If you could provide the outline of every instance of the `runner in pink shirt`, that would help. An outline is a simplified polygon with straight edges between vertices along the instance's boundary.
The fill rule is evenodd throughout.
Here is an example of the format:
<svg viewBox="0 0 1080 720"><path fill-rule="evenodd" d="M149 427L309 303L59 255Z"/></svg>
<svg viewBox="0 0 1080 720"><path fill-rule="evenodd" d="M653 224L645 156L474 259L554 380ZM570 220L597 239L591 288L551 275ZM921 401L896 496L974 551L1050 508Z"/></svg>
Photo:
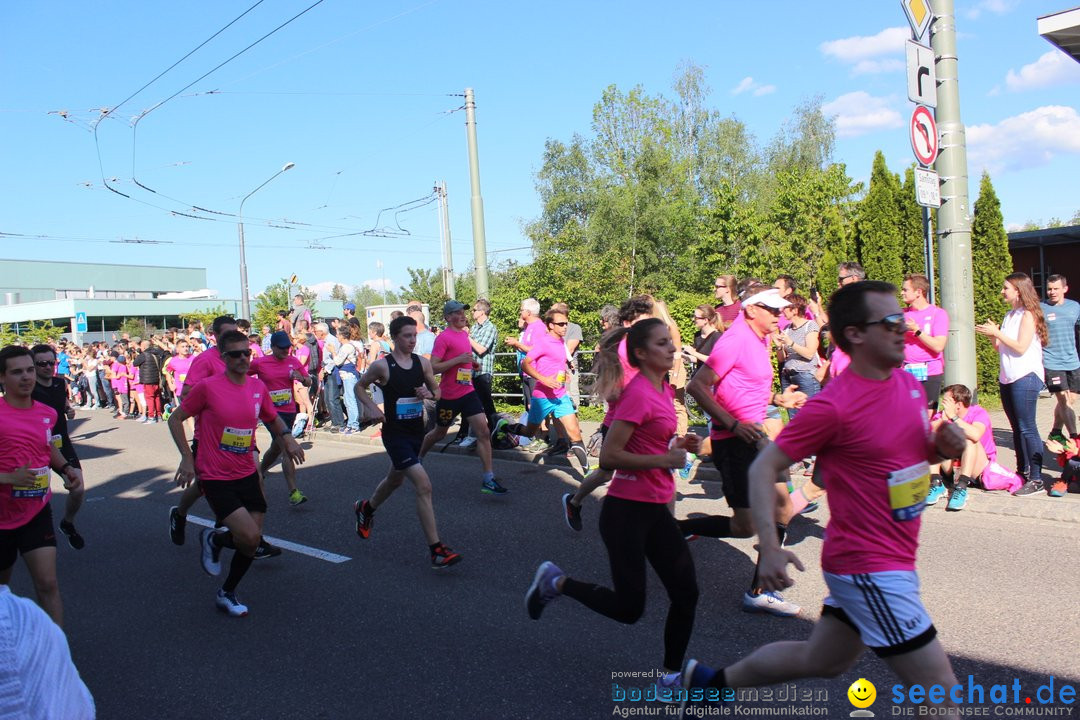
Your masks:
<svg viewBox="0 0 1080 720"><path fill-rule="evenodd" d="M692 632L698 594L693 558L685 540L668 507L675 494L675 471L684 466L687 452L700 450L700 438L693 434L676 436L677 422L673 404L674 390L664 379L675 361L676 349L665 322L657 318L647 318L626 331L629 362L640 372L625 388L601 453L601 465L616 469L600 513L600 533L609 554L613 589L569 577L550 560L541 564L526 595L526 607L531 619L539 619L545 606L560 595L571 597L594 611L624 624L633 624L643 615L646 599L646 561L653 567L671 599L664 631L664 675L657 679L657 698L670 701L680 682L679 670Z"/></svg>
<svg viewBox="0 0 1080 720"><path fill-rule="evenodd" d="M952 423L965 435L966 445L958 463L948 460L931 466L931 485L926 501L927 506L936 504L939 499L948 495L946 510L959 511L965 507L968 497L968 487L976 483L990 464L996 460L997 452L990 416L983 407L971 404L972 396L970 389L960 383L945 387L941 397L942 410L931 417L931 429L936 431L943 423ZM943 481L944 477L952 477L951 493Z"/></svg>
<svg viewBox="0 0 1080 720"><path fill-rule="evenodd" d="M271 354L253 359L248 374L256 376L266 384L272 402L278 415L292 432L297 410L294 394L294 382L306 387L312 383L305 366L295 357L289 354L293 342L285 331L276 331L270 337ZM282 443L276 437L261 460L259 470L264 479L276 461L281 456L283 473L289 490L289 502L293 507L307 502L307 496L298 489L296 482L296 468L289 455L281 455Z"/></svg>
<svg viewBox="0 0 1080 720"><path fill-rule="evenodd" d="M944 377L944 349L948 339L949 317L945 310L929 303L928 299L930 284L925 275L915 273L906 275L901 288L901 299L907 306L904 312L907 330L905 337L905 348L903 369L912 374L922 385L927 398L929 413L933 413L937 408Z"/></svg>
<svg viewBox="0 0 1080 720"><path fill-rule="evenodd" d="M177 354L169 358L163 367L163 373L170 378L173 388L173 392L178 402L183 396L183 391L187 382L188 374L195 359L191 352L191 345L185 340L180 340L176 346Z"/></svg>
<svg viewBox="0 0 1080 720"><path fill-rule="evenodd" d="M476 448L483 467L481 491L486 494L502 495L508 491L494 478L490 428L481 402L472 384L473 362L473 349L469 335L465 312L470 307L454 299L444 303L443 315L448 327L435 338L430 360L433 373L440 374L440 396L435 402L436 425L424 438L419 454L421 459L438 442L444 438L457 416L461 415L470 426L473 434L477 439Z"/></svg>
<svg viewBox="0 0 1080 720"><path fill-rule="evenodd" d="M733 511L733 515L697 517L679 521L684 534L712 537L748 537L753 534L748 483L748 469L767 438L763 426L768 404L789 408L801 407L807 397L792 384L782 393L773 392L773 370L769 336L777 331L777 320L781 309L790 305L776 289L761 286L747 291L750 295L743 300L743 313L729 327L715 345L707 361L689 382L688 390L711 419L710 433L713 460L721 474L724 498ZM764 612L787 617L798 615L800 608L776 593L763 591L757 569L741 602L747 612ZM782 543L793 510L785 482L776 486L777 502L785 509L775 529Z"/></svg>
<svg viewBox="0 0 1080 720"><path fill-rule="evenodd" d="M81 490L83 482L81 470L68 462L52 441L52 430L58 418L56 410L32 399L36 378L34 357L27 348L8 345L0 351L0 382L6 392L0 400L0 585L9 585L17 556L22 555L37 591L37 602L60 627L63 623L63 608L56 579L56 541L50 504L51 492L51 469L64 476L64 486L70 491Z"/></svg>
<svg viewBox="0 0 1080 720"><path fill-rule="evenodd" d="M881 657L905 685L943 686L946 706L954 706L956 679L921 598L915 564L921 515L929 485L929 463L959 456L965 447L963 433L950 422L931 433L921 386L911 375L897 368L903 358L906 323L896 299L895 285L866 280L843 287L832 298L828 311L834 339L852 357L851 367L806 404L775 441L761 452L750 470L751 501L760 550L759 577L764 588L777 591L792 586L787 564L804 569L795 553L783 549L772 531L778 514L774 487L792 462L815 454L829 487L831 518L826 532L821 562L829 592L819 621L807 641L768 644L733 665L715 671L691 659L683 669L686 688L735 688L777 684L798 678L836 676L849 671L868 647Z"/></svg>
<svg viewBox="0 0 1080 720"><path fill-rule="evenodd" d="M203 529L200 542L202 567L210 575L217 576L221 573L220 552L224 547L235 548L228 576L216 596L216 607L234 617L246 616L249 609L238 600L235 589L253 561L261 540L263 518L267 507L254 455L256 430L261 419L294 462L303 463L304 454L275 408L268 388L262 380L249 377L251 351L246 337L238 331L222 333L218 338L218 347L226 366L225 373L208 378L191 387L180 407L169 419L169 430L182 458L175 477L177 484L185 487L197 481L218 521L227 530ZM189 447L183 422L189 417L198 417L201 430L200 447L196 456Z"/></svg>

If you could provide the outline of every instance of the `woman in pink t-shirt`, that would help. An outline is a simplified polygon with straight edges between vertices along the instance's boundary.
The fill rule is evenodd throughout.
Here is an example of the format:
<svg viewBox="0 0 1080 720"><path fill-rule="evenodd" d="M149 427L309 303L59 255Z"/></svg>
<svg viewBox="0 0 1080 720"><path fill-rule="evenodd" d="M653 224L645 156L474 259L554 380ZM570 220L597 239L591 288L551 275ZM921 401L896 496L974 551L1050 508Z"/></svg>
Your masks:
<svg viewBox="0 0 1080 720"><path fill-rule="evenodd" d="M671 698L672 689L680 686L680 670L692 630L698 593L693 560L685 540L668 507L675 494L674 471L683 466L687 453L699 449L700 439L692 434L677 436L672 387L663 379L672 367L676 353L670 333L663 320L652 318L635 323L627 333L627 360L640 371L621 393L619 405L601 452L601 465L615 470L599 519L600 532L609 553L614 589L570 578L551 561L541 564L525 599L530 617L538 619L545 605L559 595L572 597L594 611L625 624L635 623L644 612L646 587L645 560L651 564L664 585L671 600L664 633L666 674L657 680L658 699Z"/></svg>

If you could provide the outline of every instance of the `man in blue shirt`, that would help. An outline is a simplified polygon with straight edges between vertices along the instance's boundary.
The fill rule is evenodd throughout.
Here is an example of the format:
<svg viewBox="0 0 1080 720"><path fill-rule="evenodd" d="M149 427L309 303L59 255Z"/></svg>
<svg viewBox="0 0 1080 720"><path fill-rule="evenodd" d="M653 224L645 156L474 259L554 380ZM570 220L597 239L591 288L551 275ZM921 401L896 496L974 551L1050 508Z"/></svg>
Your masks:
<svg viewBox="0 0 1080 720"><path fill-rule="evenodd" d="M1043 363L1045 370L1045 382L1049 391L1053 393L1057 402L1054 411L1053 428L1049 437L1063 443L1068 439L1061 435L1063 425L1070 438L1076 437L1076 417L1071 405L1074 393L1080 392L1080 358L1077 353L1076 328L1080 321L1080 303L1066 298L1068 290L1066 276L1056 273L1047 279L1046 290L1048 301L1041 304L1042 309L1048 329L1050 341L1043 351Z"/></svg>

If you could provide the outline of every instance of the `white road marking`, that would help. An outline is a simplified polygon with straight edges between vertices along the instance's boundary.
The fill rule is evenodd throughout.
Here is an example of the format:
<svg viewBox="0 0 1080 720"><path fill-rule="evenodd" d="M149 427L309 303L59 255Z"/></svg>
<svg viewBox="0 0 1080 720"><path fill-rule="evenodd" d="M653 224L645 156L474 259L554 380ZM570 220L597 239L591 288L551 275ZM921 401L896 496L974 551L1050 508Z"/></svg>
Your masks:
<svg viewBox="0 0 1080 720"><path fill-rule="evenodd" d="M268 542L283 549L298 553L337 564L349 561L350 557L341 555L274 537L264 535L264 539ZM215 521L191 515L188 515L187 522L206 527L214 528Z"/></svg>

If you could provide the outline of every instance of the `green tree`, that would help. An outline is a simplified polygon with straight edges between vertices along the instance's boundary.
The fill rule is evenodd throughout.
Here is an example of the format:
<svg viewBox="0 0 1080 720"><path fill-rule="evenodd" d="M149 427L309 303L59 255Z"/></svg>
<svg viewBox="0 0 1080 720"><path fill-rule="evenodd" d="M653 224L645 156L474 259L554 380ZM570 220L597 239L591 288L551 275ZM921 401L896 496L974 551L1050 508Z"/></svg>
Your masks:
<svg viewBox="0 0 1080 720"><path fill-rule="evenodd" d="M410 277L409 285L401 287L399 292L402 303L414 300L428 304L433 321L440 320L441 309L447 298L443 290L440 270L430 269L418 269L409 267L407 271Z"/></svg>
<svg viewBox="0 0 1080 720"><path fill-rule="evenodd" d="M925 238L923 230L923 208L917 203L914 170L914 166L910 165L905 171L903 183L898 196L900 219L901 249L901 259L904 273L926 273L925 262ZM930 267L928 275L933 282L934 270Z"/></svg>
<svg viewBox="0 0 1080 720"><path fill-rule="evenodd" d="M335 284L331 290L330 294L330 298L338 301L344 304L350 300L344 288L341 284Z"/></svg>
<svg viewBox="0 0 1080 720"><path fill-rule="evenodd" d="M289 293L290 286L287 278L283 278L277 283L271 284L255 298L255 305L251 322L253 328L259 328L265 325L275 327L278 319L277 312L281 310L292 310L292 299ZM317 299L317 293L305 286L299 285L291 285L293 297L298 294L302 296L306 305L310 308Z"/></svg>
<svg viewBox="0 0 1080 720"><path fill-rule="evenodd" d="M199 311L189 311L181 315L180 318L185 324L197 321L201 323L205 331L208 331L213 321L217 317L230 314L223 304L215 307Z"/></svg>
<svg viewBox="0 0 1080 720"><path fill-rule="evenodd" d="M980 323L989 320L1000 323L1003 316L1009 309L1000 294L1004 279L1012 270L1012 261L1008 249L1008 239L999 201L988 173L984 172L981 178L978 198L975 203L971 234L975 323ZM988 337L976 334L976 353L978 390L983 393L998 394L998 383L999 356Z"/></svg>
<svg viewBox="0 0 1080 720"><path fill-rule="evenodd" d="M15 325L0 325L0 347L16 344L29 347L41 343L58 340L60 335L67 331L67 326L55 326L51 320L41 321L42 322L31 321L27 323L19 323L17 333Z"/></svg>
<svg viewBox="0 0 1080 720"><path fill-rule="evenodd" d="M858 248L861 261L870 279L885 281L900 285L904 272L901 250L899 183L898 177L888 169L883 153L879 150L875 154L872 167L869 189L859 206L856 227Z"/></svg>
<svg viewBox="0 0 1080 720"><path fill-rule="evenodd" d="M142 339L149 339L157 330L156 326L151 323L147 322L145 318L124 318L117 331L117 335L121 336L126 333L132 338L139 337Z"/></svg>

